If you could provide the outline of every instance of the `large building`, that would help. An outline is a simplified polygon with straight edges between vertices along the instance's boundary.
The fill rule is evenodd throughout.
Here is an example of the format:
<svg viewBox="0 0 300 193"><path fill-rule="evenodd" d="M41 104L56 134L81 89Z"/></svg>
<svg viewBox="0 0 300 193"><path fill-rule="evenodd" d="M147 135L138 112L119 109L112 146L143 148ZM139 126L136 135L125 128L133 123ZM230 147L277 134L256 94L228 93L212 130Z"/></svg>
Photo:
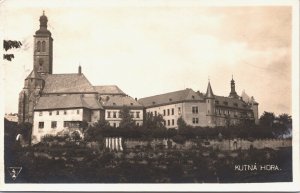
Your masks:
<svg viewBox="0 0 300 193"><path fill-rule="evenodd" d="M235 87L235 83L233 79L231 81L231 91L228 97L218 96L214 94L209 81L206 93L196 92L191 89L187 89L144 98L138 100L131 97L124 93L121 89L114 85L109 85L93 86L84 75L79 65L78 73L60 74L53 74L53 39L50 32L47 28L48 20L44 13L40 18L40 29L35 32L34 39L33 69L25 80L24 87L19 95L18 123L28 122L33 123L32 140L33 143L40 141L42 137L49 134L54 135L63 131L82 128L82 122L94 123L100 120L105 120L109 122L111 126L118 127L122 119L119 111L125 106L129 107L131 116L137 125L142 125L146 113L153 113L153 115L162 115L164 119L164 123L167 128L178 128L177 121L180 117L184 119L187 124L194 126L220 126L228 124L237 124L242 120L246 118L258 122L258 104L253 97L250 98L247 94L243 93L241 97L236 94Z"/></svg>
<svg viewBox="0 0 300 193"><path fill-rule="evenodd" d="M235 82L232 78L231 83L231 91L228 97L214 95L210 82L208 84L206 93L196 92L191 89L187 89L163 94L139 99L138 101L145 106L147 112L157 115L159 114L163 116L165 126L168 128L178 128L177 121L180 117L189 125L196 126L200 126L204 127L207 126L211 127L229 125L236 125L245 119L255 121L253 122L258 123L258 104L253 97L249 98L244 91L242 97L238 96L235 90Z"/></svg>
<svg viewBox="0 0 300 193"><path fill-rule="evenodd" d="M44 13L39 19L40 23L40 29L35 32L34 39L33 69L27 77L23 88L19 95L19 104L18 117L19 123L26 122L33 123L32 140L34 142L40 141L42 136L50 134L56 134L64 130L69 129L80 128L83 122L92 123L102 120L107 120L113 126L118 127L121 120L119 113L124 105L128 106L132 117L138 126L143 124L143 106L139 104L136 100L126 94L115 85L109 85L93 86L84 75L79 65L78 73L60 74L53 74L53 39L50 32L47 28L47 24L48 20Z"/></svg>

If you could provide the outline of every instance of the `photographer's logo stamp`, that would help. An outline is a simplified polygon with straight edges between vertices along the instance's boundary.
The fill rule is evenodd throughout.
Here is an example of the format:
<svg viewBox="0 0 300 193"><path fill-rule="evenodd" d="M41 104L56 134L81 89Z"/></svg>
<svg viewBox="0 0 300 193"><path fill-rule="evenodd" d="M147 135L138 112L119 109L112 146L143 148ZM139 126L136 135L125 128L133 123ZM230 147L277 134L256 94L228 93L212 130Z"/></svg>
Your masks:
<svg viewBox="0 0 300 193"><path fill-rule="evenodd" d="M18 176L22 169L22 167L8 167L8 170L10 175L13 180L15 180Z"/></svg>

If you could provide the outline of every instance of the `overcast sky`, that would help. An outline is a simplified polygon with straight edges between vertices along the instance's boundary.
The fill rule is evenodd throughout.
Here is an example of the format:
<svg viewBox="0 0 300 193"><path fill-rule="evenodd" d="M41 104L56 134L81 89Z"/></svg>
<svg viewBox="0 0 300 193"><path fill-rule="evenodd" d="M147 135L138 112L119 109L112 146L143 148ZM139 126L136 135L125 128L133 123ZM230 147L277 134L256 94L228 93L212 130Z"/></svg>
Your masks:
<svg viewBox="0 0 300 193"><path fill-rule="evenodd" d="M4 66L5 80L5 112L17 112L18 100L18 94L23 87L25 78L33 68L33 35L39 28L39 18L44 9L48 20L48 28L51 32L54 40L53 54L53 65L54 73L76 73L80 63L85 75L93 85L117 85L130 96L139 98L189 88L205 93L209 76L214 94L228 97L230 90L230 82L232 74L236 82L236 90L239 95L244 89L248 95L253 96L259 104L260 116L263 111L269 111L277 114L284 113L291 113L291 27L292 9L288 6L206 6L195 1L138 1L139 3L128 1L118 4L107 1L77 1L71 5L70 1L59 0L43 1L2 1L0 15L5 39L19 40L23 42L22 49L14 50L15 58L12 62L5 62Z"/></svg>

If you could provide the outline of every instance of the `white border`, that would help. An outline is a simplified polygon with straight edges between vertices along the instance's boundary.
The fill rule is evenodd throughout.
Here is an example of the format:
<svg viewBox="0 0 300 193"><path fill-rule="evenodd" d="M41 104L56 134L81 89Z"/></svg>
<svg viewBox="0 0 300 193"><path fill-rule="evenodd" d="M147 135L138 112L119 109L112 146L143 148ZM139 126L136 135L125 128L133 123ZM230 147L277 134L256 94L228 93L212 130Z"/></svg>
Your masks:
<svg viewBox="0 0 300 193"><path fill-rule="evenodd" d="M4 184L3 136L3 124L1 125L0 138L1 147L0 156L0 190L3 191L82 191L274 191L300 191L299 164L300 163L299 156L299 83L299 0L293 0L262 1L228 0L215 0L211 1L190 0L186 1L182 0L175 0L171 1L165 0L155 0L147 1L127 0L125 1L96 1L101 4L101 5L116 6L140 6L163 5L171 2L173 6L191 6L195 5L212 6L257 6L262 5L275 6L284 5L293 7L292 32L292 100L293 134L293 182L287 183L250 183L228 184L173 184ZM73 1L68 0L61 3L60 7L69 6L83 6L83 0ZM4 109L3 94L0 101L0 116L4 117ZM58 6L52 4L51 1L37 1L37 4L41 3L46 7ZM3 69L1 64L0 71L1 79L0 84L0 88L3 92ZM91 0L91 4L97 2L92 0ZM2 30L0 25L0 35ZM1 43L3 36L1 36Z"/></svg>

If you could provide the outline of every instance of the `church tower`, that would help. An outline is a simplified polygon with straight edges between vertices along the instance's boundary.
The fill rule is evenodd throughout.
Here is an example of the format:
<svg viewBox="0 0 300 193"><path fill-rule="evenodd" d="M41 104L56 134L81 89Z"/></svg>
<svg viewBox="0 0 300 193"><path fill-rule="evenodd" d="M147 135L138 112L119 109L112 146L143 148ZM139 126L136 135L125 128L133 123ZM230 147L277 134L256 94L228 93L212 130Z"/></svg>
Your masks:
<svg viewBox="0 0 300 193"><path fill-rule="evenodd" d="M231 91L229 95L229 97L234 98L239 98L239 97L236 92L235 89L235 80L234 82L233 77L232 75L231 86Z"/></svg>
<svg viewBox="0 0 300 193"><path fill-rule="evenodd" d="M33 59L34 57L33 65L33 69L30 73L25 80L24 87L19 95L18 114L18 122L22 123L26 122L33 123L33 114L34 108L39 98L44 87L45 82L42 76L44 74L52 74L52 66L53 44L53 40L51 36L51 32L47 28L47 24L48 20L43 11L43 15L39 18L40 24L40 29L35 32L34 39L34 46Z"/></svg>
<svg viewBox="0 0 300 193"><path fill-rule="evenodd" d="M207 91L205 95L206 106L206 110L207 124L207 125L211 127L215 126L215 97L212 90L210 83L210 81L208 82Z"/></svg>
<svg viewBox="0 0 300 193"><path fill-rule="evenodd" d="M53 66L52 61L53 63L53 38L51 37L51 33L47 28L47 24L48 20L46 16L44 10L42 17L41 15L39 20L40 22L40 29L35 32L34 39L34 67L37 71L38 73L43 74L52 74Z"/></svg>

